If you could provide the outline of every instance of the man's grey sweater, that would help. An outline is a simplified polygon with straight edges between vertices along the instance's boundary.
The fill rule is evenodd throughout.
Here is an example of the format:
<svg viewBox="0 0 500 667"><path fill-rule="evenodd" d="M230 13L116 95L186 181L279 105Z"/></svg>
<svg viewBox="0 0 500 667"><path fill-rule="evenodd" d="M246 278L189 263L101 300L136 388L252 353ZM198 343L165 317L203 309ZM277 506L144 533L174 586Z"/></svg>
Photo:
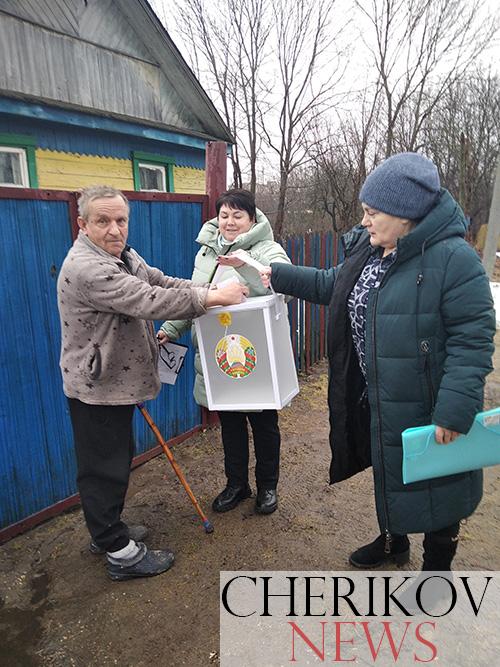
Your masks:
<svg viewBox="0 0 500 667"><path fill-rule="evenodd" d="M108 405L132 404L155 398L161 388L157 371L158 348L152 320L192 318L204 314L207 286L195 286L191 281L166 276L159 270L150 266L132 249L127 247L120 258L111 255L94 244L81 231L63 263L57 284L59 312L61 320L62 344L60 361L65 395L89 404Z"/></svg>

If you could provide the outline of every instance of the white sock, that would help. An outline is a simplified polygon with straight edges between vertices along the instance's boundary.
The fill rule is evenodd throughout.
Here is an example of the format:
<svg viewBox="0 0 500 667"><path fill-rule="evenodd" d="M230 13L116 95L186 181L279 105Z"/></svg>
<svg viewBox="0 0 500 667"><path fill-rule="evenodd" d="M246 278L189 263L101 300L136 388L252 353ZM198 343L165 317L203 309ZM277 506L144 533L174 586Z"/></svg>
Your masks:
<svg viewBox="0 0 500 667"><path fill-rule="evenodd" d="M137 543L133 540L129 540L128 544L120 550L112 552L107 552L108 557L114 561L129 560L133 558L137 555L139 551L139 547Z"/></svg>

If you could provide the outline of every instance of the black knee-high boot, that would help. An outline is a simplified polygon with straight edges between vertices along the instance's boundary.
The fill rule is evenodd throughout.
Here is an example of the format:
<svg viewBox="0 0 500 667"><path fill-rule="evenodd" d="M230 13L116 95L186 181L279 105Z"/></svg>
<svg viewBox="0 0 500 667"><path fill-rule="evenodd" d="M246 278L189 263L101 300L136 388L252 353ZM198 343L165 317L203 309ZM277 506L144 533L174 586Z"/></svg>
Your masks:
<svg viewBox="0 0 500 667"><path fill-rule="evenodd" d="M460 522L437 531L426 533L423 543L424 551L423 564L422 571L450 571L452 561L457 551L459 536Z"/></svg>

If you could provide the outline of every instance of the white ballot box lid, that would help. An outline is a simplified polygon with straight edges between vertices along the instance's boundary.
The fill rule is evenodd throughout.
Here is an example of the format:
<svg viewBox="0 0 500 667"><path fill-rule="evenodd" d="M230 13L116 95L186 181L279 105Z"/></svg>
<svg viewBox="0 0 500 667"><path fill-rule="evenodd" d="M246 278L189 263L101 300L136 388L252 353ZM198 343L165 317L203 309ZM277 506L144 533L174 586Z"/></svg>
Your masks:
<svg viewBox="0 0 500 667"><path fill-rule="evenodd" d="M283 295L273 294L264 296L247 298L242 303L229 306L214 306L207 309L207 314L218 314L224 312L234 312L267 308L274 306L277 300L284 300ZM203 315L199 317L205 317Z"/></svg>

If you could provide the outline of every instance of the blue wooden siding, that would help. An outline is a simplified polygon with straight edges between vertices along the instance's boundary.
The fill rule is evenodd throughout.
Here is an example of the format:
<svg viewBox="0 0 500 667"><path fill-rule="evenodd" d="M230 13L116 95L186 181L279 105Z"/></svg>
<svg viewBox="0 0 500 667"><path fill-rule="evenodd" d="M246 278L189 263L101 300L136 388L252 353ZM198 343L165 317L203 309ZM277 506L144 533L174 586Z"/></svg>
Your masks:
<svg viewBox="0 0 500 667"><path fill-rule="evenodd" d="M21 520L75 493L75 469L70 421L63 393L59 367L60 331L56 299L56 276L71 244L68 208L67 202L0 199L0 267L2 334L0 365L0 391L2 398L0 414L0 529ZM170 275L190 276L195 249L193 241L201 224L201 204L133 201L130 242L150 264L160 266ZM200 424L200 411L192 397L193 358L191 352L175 387L164 386L158 400L149 403L148 408L167 440ZM157 445L153 435L137 411L135 422L137 454Z"/></svg>
<svg viewBox="0 0 500 667"><path fill-rule="evenodd" d="M205 165L205 148L196 148L177 144L173 141L169 142L147 139L129 134L124 134L102 130L97 131L93 128L79 127L77 133L73 126L39 120L0 114L0 133L29 134L37 141L37 147L50 150L90 155L106 156L123 159L131 159L131 151L141 151L171 157L175 160L176 165L203 169Z"/></svg>
<svg viewBox="0 0 500 667"><path fill-rule="evenodd" d="M57 273L71 243L67 203L23 200L0 200L0 224L1 232L0 255L2 339L0 370L0 391L2 397L0 463L0 526L8 525L75 493L75 466L71 444L71 430L62 393L62 384L58 365L60 332L56 298Z"/></svg>
<svg viewBox="0 0 500 667"><path fill-rule="evenodd" d="M150 265L158 267L167 275L185 278L191 278L195 254L198 248L194 241L201 226L202 214L201 204L181 203L160 204L157 202L131 201L131 224L129 236L129 242L144 258ZM192 394L194 373L194 358L189 332L179 341L189 346L184 365L175 386L164 385L158 398L148 404L148 410L159 427L166 440L186 431L200 423L200 409L194 401ZM138 410L134 418L137 454L145 451L156 444L154 437ZM158 320L155 324L157 330L162 322Z"/></svg>

